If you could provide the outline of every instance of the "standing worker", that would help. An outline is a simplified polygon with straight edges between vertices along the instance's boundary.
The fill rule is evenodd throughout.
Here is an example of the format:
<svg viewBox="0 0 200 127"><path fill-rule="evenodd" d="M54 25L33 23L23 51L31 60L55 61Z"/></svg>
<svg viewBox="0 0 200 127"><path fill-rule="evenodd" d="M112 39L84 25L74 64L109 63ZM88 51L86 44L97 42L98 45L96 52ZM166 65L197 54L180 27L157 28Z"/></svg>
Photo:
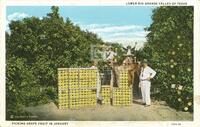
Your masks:
<svg viewBox="0 0 200 127"><path fill-rule="evenodd" d="M108 53L107 51L107 56L106 60L109 62L113 63L115 61L115 57L117 56L116 50L117 50L116 48L114 52L114 49L111 47L110 46Z"/></svg>
<svg viewBox="0 0 200 127"><path fill-rule="evenodd" d="M102 104L102 100L101 91L101 81L99 71L97 73L97 86L96 84L97 88L97 93L96 91L97 95L96 94L97 97L97 102L98 104ZM98 61L97 60L93 60L92 63L91 69L98 69L98 66L97 68L98 64Z"/></svg>
<svg viewBox="0 0 200 127"><path fill-rule="evenodd" d="M146 107L147 107L151 105L150 95L151 79L156 75L156 71L155 71L151 68L148 66L148 62L145 58L142 63L142 66L140 75L139 79L140 77L140 81L139 86L141 87L142 99L143 103L145 106Z"/></svg>

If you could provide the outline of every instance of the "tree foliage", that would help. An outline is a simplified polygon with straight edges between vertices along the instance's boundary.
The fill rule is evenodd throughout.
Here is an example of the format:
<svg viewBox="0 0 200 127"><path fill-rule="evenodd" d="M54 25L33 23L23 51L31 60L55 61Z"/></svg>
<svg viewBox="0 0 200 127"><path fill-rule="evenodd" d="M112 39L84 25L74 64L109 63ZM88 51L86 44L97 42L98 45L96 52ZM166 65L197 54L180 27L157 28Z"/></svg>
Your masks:
<svg viewBox="0 0 200 127"><path fill-rule="evenodd" d="M68 17L65 21L59 14L59 8L54 6L53 7L51 12L41 19L36 17L24 18L23 20L13 21L9 24L10 34L6 33L6 64L7 62L6 71L6 79L7 119L12 115L17 114L23 106L27 106L40 104L49 102L51 100L56 101L57 95L57 68L66 67L82 67L90 65L90 44L102 44L103 42L96 34L86 31L81 30L79 26L73 24L71 20Z"/></svg>
<svg viewBox="0 0 200 127"><path fill-rule="evenodd" d="M153 91L156 99L161 99L167 101L168 104L176 109L188 111L193 111L193 105L192 107L193 97L193 7L157 7L153 12L152 18L153 22L148 29L149 33L147 36L147 42L144 48L140 52L139 57L149 59L152 67L157 71L157 75L152 86Z"/></svg>

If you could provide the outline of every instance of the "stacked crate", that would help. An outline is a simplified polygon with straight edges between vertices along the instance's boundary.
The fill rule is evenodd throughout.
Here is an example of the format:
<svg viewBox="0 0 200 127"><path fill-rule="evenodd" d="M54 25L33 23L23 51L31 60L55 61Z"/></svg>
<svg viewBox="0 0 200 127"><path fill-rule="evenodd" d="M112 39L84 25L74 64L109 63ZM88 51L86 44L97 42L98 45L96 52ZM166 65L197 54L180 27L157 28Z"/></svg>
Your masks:
<svg viewBox="0 0 200 127"><path fill-rule="evenodd" d="M132 90L130 86L129 88L128 81L128 71L124 70L120 70L122 71L119 71L118 79L119 87L117 88L113 88L113 105L116 106L127 106L131 105L132 101Z"/></svg>
<svg viewBox="0 0 200 127"><path fill-rule="evenodd" d="M69 108L69 95L68 86L69 88L68 84L67 79L68 81L68 74L67 69L61 69L63 70L58 70L58 92L59 104L59 108L61 109L65 109Z"/></svg>
<svg viewBox="0 0 200 127"><path fill-rule="evenodd" d="M83 88L87 88L91 89L92 88L96 88L97 78L97 74L98 70L96 69L80 69L79 72L79 78L80 84L79 84L80 86L78 87Z"/></svg>
<svg viewBox="0 0 200 127"><path fill-rule="evenodd" d="M101 89L102 103L102 104L106 105L110 105L110 101L111 95L110 97L111 91L110 86L106 85L107 86L102 86Z"/></svg>
<svg viewBox="0 0 200 127"><path fill-rule="evenodd" d="M85 107L95 107L96 105L96 90L97 74L98 70L97 69L83 68L59 68L58 71L58 90L59 104L59 108L62 109L79 109Z"/></svg>
<svg viewBox="0 0 200 127"><path fill-rule="evenodd" d="M89 107L95 107L96 105L96 98L97 100L96 95L96 91L95 90L87 89L81 89L80 92L80 101L79 99L80 105L79 103L80 107L80 108Z"/></svg>
<svg viewBox="0 0 200 127"><path fill-rule="evenodd" d="M128 71L126 70L120 70L118 76L118 80L119 88L129 88L128 81Z"/></svg>
<svg viewBox="0 0 200 127"><path fill-rule="evenodd" d="M132 93L131 95L132 91L131 88L114 88L113 91L113 105L116 106L127 106L131 105L132 99Z"/></svg>

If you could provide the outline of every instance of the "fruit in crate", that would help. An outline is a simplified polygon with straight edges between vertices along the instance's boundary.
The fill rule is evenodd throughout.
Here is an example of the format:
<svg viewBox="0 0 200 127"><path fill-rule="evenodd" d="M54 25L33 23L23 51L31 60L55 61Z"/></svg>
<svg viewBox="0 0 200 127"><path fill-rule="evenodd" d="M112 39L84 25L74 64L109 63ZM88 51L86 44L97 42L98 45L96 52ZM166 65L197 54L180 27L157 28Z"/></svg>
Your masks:
<svg viewBox="0 0 200 127"><path fill-rule="evenodd" d="M68 92L59 91L58 93L59 99L59 108L61 109L65 108L66 109L78 109L82 107L88 107L88 106L92 107L96 105L96 93L90 89L85 89L86 87L88 88L92 88L96 87L96 82L97 78L95 73L98 71L89 69L67 68L69 69L63 69L65 71L61 71L63 70L61 69L58 69L58 89L61 90L64 88L68 90ZM63 106L63 105L68 105L64 107Z"/></svg>

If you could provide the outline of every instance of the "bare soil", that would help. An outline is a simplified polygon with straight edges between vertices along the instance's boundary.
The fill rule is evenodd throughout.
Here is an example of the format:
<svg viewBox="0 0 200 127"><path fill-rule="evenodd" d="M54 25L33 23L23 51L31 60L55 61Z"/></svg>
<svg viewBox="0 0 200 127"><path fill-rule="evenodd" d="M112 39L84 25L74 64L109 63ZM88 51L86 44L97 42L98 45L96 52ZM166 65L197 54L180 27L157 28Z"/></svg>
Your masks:
<svg viewBox="0 0 200 127"><path fill-rule="evenodd" d="M51 103L39 106L33 107L29 107L25 108L25 110L32 113L34 120L57 120L78 121L192 121L193 119L193 114L188 112L177 111L173 109L168 106L163 102L154 101L150 107L145 107L141 104L141 100L140 99L136 100L135 100L131 106L121 107L117 107L109 105L99 105L95 108L91 109L67 110L61 110L53 103Z"/></svg>

